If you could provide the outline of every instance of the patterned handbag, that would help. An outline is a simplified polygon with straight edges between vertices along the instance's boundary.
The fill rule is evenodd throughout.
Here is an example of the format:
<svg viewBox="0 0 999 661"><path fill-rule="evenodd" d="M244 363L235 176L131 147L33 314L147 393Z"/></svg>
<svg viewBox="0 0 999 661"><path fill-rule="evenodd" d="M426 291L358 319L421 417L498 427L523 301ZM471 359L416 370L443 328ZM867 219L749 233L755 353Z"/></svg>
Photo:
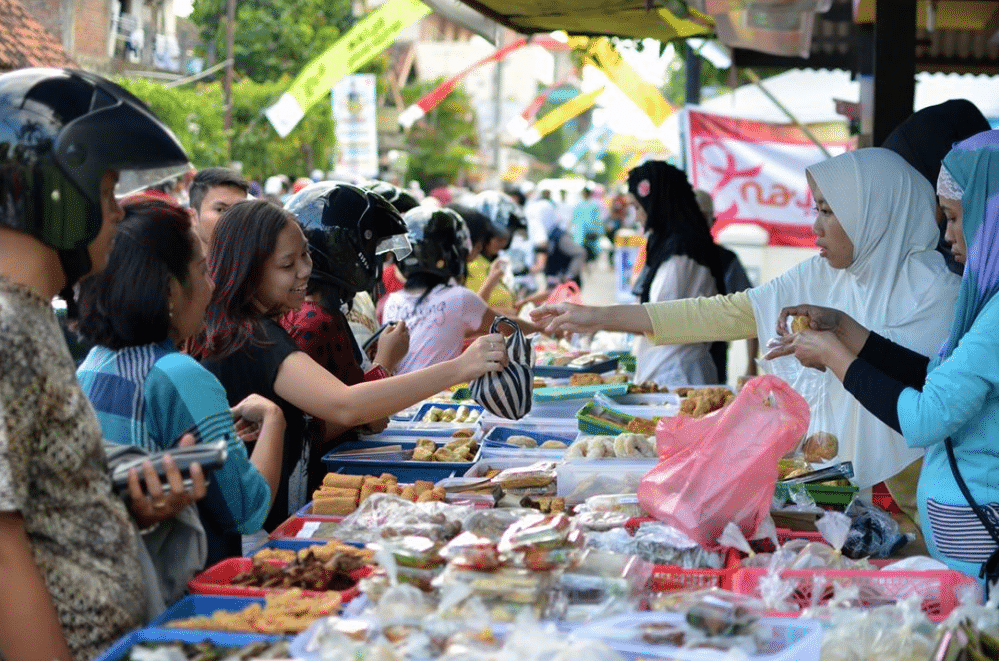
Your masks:
<svg viewBox="0 0 999 661"><path fill-rule="evenodd" d="M496 333L500 324L507 324L514 332L506 340L509 363L503 371L486 373L471 382L470 389L472 398L493 414L508 419L520 419L529 413L532 405L534 352L531 343L525 336L516 322L506 317L499 316L493 321L490 332Z"/></svg>

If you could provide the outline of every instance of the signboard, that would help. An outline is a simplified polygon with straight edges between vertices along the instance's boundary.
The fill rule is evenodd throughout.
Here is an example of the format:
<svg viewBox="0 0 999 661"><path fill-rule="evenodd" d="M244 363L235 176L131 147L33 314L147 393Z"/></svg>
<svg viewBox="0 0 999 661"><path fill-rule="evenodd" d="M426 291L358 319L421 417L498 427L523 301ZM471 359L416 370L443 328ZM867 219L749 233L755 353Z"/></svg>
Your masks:
<svg viewBox="0 0 999 661"><path fill-rule="evenodd" d="M711 114L689 108L685 110L685 147L688 176L695 189L703 189L712 196L716 217L713 233L717 233L727 225L736 222L755 223L770 232L769 245L814 247L814 236L811 229L814 216L814 202L805 177L805 168L828 157L794 124L775 124ZM839 124L808 126L832 155L842 153L847 149L848 137L845 127Z"/></svg>
<svg viewBox="0 0 999 661"><path fill-rule="evenodd" d="M335 122L336 146L335 170L345 172L375 179L378 175L376 86L374 74L355 74L349 76L332 88L332 111Z"/></svg>

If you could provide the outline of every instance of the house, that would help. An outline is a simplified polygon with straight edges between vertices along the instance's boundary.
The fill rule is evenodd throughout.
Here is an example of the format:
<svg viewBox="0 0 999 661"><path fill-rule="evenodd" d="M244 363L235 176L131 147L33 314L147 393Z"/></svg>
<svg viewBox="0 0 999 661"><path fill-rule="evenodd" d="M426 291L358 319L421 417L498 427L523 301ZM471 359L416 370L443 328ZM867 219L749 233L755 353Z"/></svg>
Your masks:
<svg viewBox="0 0 999 661"><path fill-rule="evenodd" d="M59 67L76 65L73 59L48 29L35 18L32 12L19 0L0 0L0 21L4 26L0 33L0 72L21 68L41 66Z"/></svg>

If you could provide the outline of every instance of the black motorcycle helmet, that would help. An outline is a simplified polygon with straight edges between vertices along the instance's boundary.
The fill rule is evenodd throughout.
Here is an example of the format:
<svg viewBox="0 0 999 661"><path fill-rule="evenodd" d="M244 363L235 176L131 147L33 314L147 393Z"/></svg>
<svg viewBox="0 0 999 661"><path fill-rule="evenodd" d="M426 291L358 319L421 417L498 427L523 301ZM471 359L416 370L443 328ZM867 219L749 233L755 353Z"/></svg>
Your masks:
<svg viewBox="0 0 999 661"><path fill-rule="evenodd" d="M29 68L0 74L0 225L27 233L58 251L65 275L67 288L92 270L87 248L99 232L103 222L99 190L101 179L108 169L120 173L115 194L120 197L180 175L191 167L185 151L171 131L133 94L98 75L70 69Z"/></svg>
<svg viewBox="0 0 999 661"><path fill-rule="evenodd" d="M410 246L406 234L407 229L401 215L392 205L379 195L347 183L332 181L322 181L307 186L286 201L285 208L298 217L308 241L313 262L312 278L336 286L349 297L359 292L372 290L381 278L382 254L392 251L397 261L410 254Z"/></svg>
<svg viewBox="0 0 999 661"><path fill-rule="evenodd" d="M404 214L411 209L420 205L419 201L409 192L390 183L380 180L371 180L363 187L381 196L396 208L400 214Z"/></svg>
<svg viewBox="0 0 999 661"><path fill-rule="evenodd" d="M467 258L471 248L471 240L467 227L459 214L451 209L435 209L420 206L407 212L404 217L408 230L409 239L413 249L411 254L400 262L399 266L403 274L407 278L416 273L427 273L437 275L447 280L454 278L463 283L467 271Z"/></svg>

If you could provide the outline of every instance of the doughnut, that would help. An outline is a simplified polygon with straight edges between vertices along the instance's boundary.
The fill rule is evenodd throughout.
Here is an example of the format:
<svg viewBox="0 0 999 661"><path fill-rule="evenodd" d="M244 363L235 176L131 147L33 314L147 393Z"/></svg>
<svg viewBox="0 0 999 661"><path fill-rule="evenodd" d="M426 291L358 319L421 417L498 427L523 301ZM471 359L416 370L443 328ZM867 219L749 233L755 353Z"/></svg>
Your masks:
<svg viewBox="0 0 999 661"><path fill-rule="evenodd" d="M594 459L609 456L614 456L613 449L613 442L612 437L594 436L587 440L587 458Z"/></svg>
<svg viewBox="0 0 999 661"><path fill-rule="evenodd" d="M635 458L642 457L643 448L647 443L645 435L630 433L625 433L617 436L614 440L614 453L616 457L623 458L621 457Z"/></svg>
<svg viewBox="0 0 999 661"><path fill-rule="evenodd" d="M586 458L588 455L588 450L589 448L587 440L584 439L578 440L568 447L566 454L566 458Z"/></svg>
<svg viewBox="0 0 999 661"><path fill-rule="evenodd" d="M525 448L535 448L538 444L535 439L524 435L512 435L506 439L506 443Z"/></svg>
<svg viewBox="0 0 999 661"><path fill-rule="evenodd" d="M657 458L658 456L655 436L647 436L641 444L641 456L647 458Z"/></svg>

